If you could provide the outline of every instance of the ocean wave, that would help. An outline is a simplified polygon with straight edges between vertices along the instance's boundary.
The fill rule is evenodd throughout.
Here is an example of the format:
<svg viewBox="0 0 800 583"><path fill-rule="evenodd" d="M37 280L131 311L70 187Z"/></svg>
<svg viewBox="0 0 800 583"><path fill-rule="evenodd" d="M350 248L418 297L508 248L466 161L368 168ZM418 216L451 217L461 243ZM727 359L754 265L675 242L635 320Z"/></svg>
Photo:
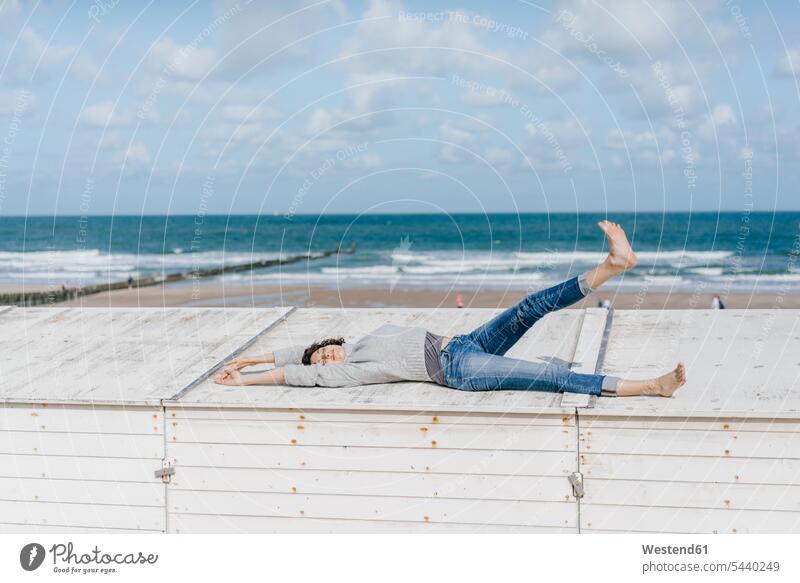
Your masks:
<svg viewBox="0 0 800 583"><path fill-rule="evenodd" d="M606 254L602 252L576 251L563 252L555 250L542 252L498 252L494 253L480 252L428 252L410 253L405 251L390 253L388 258L393 265L402 266L404 270L422 267L436 269L435 273L444 273L448 268L452 271L472 271L478 269L492 270L532 268L541 269L549 269L566 265L593 265L605 260ZM705 266L724 263L734 255L731 251L673 250L671 251L642 251L637 253L640 265L665 265L674 267Z"/></svg>
<svg viewBox="0 0 800 583"><path fill-rule="evenodd" d="M86 250L15 252L0 252L0 279L11 281L21 279L50 281L68 279L77 279L82 281L111 280L126 279L130 276L135 278L145 275L188 271L230 265L244 264L258 261L275 259L287 255L283 253L255 253L211 251L206 252L166 254L104 253L97 249Z"/></svg>

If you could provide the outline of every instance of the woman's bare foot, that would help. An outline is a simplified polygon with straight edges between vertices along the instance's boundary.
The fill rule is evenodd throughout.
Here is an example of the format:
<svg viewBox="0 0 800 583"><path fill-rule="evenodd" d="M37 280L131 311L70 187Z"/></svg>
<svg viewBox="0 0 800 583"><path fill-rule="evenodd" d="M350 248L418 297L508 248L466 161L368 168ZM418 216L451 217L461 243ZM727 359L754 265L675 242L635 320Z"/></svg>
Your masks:
<svg viewBox="0 0 800 583"><path fill-rule="evenodd" d="M661 376L651 380L648 384L649 394L665 397L671 397L677 389L684 385L686 381L686 373L684 364L679 362L675 369Z"/></svg>
<svg viewBox="0 0 800 583"><path fill-rule="evenodd" d="M609 253L605 263L617 273L621 273L632 268L637 264L638 260L629 242L625 232L619 224L605 220L597 223L606 235L609 247Z"/></svg>

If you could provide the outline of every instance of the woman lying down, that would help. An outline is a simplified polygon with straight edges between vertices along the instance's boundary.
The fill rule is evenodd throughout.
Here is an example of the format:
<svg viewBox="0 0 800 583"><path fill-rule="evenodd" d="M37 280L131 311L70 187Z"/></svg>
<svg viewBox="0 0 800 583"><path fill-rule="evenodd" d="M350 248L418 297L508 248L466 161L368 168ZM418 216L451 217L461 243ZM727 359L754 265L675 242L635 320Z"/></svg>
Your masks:
<svg viewBox="0 0 800 583"><path fill-rule="evenodd" d="M669 397L686 382L685 366L679 362L675 369L661 376L644 380L629 380L609 375L576 373L558 364L533 362L506 357L505 353L543 316L577 302L609 280L636 265L636 257L622 228L616 223L601 221L599 225L607 237L609 248L608 257L593 270L546 289L530 294L486 323L467 334L443 338L423 328L383 325L351 345L340 338L330 338L307 346L296 346L277 350L272 354L254 358L240 357L225 364L225 369L214 377L215 382L226 385L256 385L282 383L298 386L340 387L403 381L431 381L450 388L471 391L520 390L581 393L606 396L630 396L649 395ZM274 363L276 368L261 373L242 375L240 369L262 363Z"/></svg>

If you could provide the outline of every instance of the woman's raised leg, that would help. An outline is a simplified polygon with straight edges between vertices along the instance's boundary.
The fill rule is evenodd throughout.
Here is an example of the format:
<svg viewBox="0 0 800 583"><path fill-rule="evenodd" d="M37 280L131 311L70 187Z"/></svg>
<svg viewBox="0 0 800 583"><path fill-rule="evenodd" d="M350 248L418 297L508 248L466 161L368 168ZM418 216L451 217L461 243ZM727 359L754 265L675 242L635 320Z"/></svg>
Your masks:
<svg viewBox="0 0 800 583"><path fill-rule="evenodd" d="M507 309L493 319L477 328L465 336L487 353L502 356L540 319L548 313L564 308L579 301L589 293L613 277L636 265L636 257L631 248L624 230L618 224L607 221L601 221L597 224L605 233L609 247L609 253L605 260L591 271L551 287L528 295L515 305Z"/></svg>

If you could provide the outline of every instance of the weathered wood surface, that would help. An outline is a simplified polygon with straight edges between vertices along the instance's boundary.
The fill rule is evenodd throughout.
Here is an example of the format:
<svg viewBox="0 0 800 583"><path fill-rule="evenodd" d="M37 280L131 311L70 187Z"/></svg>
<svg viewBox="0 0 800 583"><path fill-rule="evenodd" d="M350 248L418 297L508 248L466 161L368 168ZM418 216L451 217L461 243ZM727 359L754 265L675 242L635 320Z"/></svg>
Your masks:
<svg viewBox="0 0 800 583"><path fill-rule="evenodd" d="M254 337L286 314L289 308L255 309L141 309L15 308L0 314L0 402L159 404L162 399L171 397L210 371Z"/></svg>
<svg viewBox="0 0 800 583"><path fill-rule="evenodd" d="M166 454L177 471L168 486L168 528L170 532L220 529L223 516L263 533L284 523L288 530L303 530L303 524L291 524L306 518L328 520L330 529L346 520L366 523L360 528L374 530L391 523L416 531L420 524L435 523L458 525L482 524L489 528L577 529L577 510L567 475L577 467L577 431L574 414L496 416L446 413L427 416L367 411L364 418L351 411L292 412L275 410L207 409L167 408Z"/></svg>
<svg viewBox="0 0 800 583"><path fill-rule="evenodd" d="M34 527L43 532L59 532L68 528L95 532L99 529L116 532L128 530L165 531L166 486L153 473L162 467L165 455L163 410L159 407L66 405L55 405L44 403L0 403L0 532L21 532Z"/></svg>
<svg viewBox="0 0 800 583"><path fill-rule="evenodd" d="M631 310L615 312L602 370L604 374L624 375L630 378L644 378L665 373L681 360L686 364L688 381L671 399L648 397L598 400L594 413L617 415L696 417L731 416L761 418L800 418L800 310Z"/></svg>
<svg viewBox="0 0 800 583"><path fill-rule="evenodd" d="M430 522L406 522L382 520L324 519L306 517L302 519L265 516L218 516L210 514L177 514L172 517L169 532L174 533L360 533L403 533L426 534L485 533L575 533L575 527L512 526L502 526L491 524L473 524Z"/></svg>
<svg viewBox="0 0 800 583"><path fill-rule="evenodd" d="M560 394L523 391L461 391L425 382L408 382L348 388L269 386L227 387L208 381L196 386L178 401L178 405L195 406L323 409L441 411L532 413L559 409ZM340 336L352 342L384 323L425 327L436 333L449 336L466 333L492 318L500 310L486 309L453 309L427 310L399 309L299 309L258 339L244 354L251 355L267 353L278 347L309 343L325 337ZM573 360L584 313L576 309L547 315L506 354L512 357L530 360L553 361L569 366Z"/></svg>

